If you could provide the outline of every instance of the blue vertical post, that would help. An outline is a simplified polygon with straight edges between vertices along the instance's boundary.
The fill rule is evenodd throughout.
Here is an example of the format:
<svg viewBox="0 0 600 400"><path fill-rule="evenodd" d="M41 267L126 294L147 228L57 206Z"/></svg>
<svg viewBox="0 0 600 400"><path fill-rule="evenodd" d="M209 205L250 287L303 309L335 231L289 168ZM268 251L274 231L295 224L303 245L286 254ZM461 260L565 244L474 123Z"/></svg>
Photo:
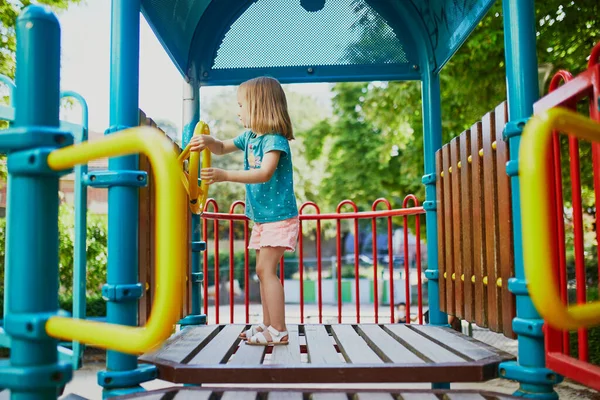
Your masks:
<svg viewBox="0 0 600 400"><path fill-rule="evenodd" d="M427 256L428 260L426 274L428 281L429 311L430 325L447 325L447 315L440 311L438 268L438 243L437 220L436 179L436 167L435 152L442 147L441 99L439 75L433 72L426 71L423 73L422 90L423 116L424 146L424 164L425 174L422 181L426 186L426 200L423 205L426 212L427 244Z"/></svg>
<svg viewBox="0 0 600 400"><path fill-rule="evenodd" d="M0 75L0 82L4 83L8 87L9 91L9 106L14 108L15 104L15 97L16 87L14 82L9 78L3 75ZM4 297L3 314L5 317L8 313L9 303L9 296L8 273L7 262L5 259L4 284ZM10 208L9 207L8 200L7 198L6 209ZM9 121L9 127L13 125L13 121ZM7 194L8 192L8 181L7 183ZM6 259L6 253L5 256Z"/></svg>
<svg viewBox="0 0 600 400"><path fill-rule="evenodd" d="M60 32L60 27L56 17L47 7L31 6L25 9L17 21L16 83L17 81L15 126L0 136L0 149L8 152L9 206L7 216L6 255L10 304L4 325L12 341L10 361L0 366L0 386L10 388L12 400L39 399L56 399L58 387L64 385L72 376L71 364L58 362L57 341L47 336L44 327L48 318L58 312L58 205L59 173L49 170L46 160L49 153L55 148L72 143L72 136L59 130Z"/></svg>
<svg viewBox="0 0 600 400"><path fill-rule="evenodd" d="M74 232L75 236L74 243L73 293L73 318L85 318L86 314L86 271L87 257L86 250L87 228L87 187L83 181L83 177L87 174L88 168L87 164L75 166L74 196L75 210ZM75 137L75 143L80 143L88 140L88 108L87 103L83 97L77 93L68 91L62 93L62 98L70 97L76 100L80 105L82 109L82 114L81 129ZM73 354L73 368L79 369L82 364L83 345L75 340L72 344Z"/></svg>
<svg viewBox="0 0 600 400"><path fill-rule="evenodd" d="M422 87L424 150L424 164L425 174L422 180L426 187L426 201L422 204L426 212L427 246L427 269L425 273L428 280L429 315L431 325L447 325L447 315L440 310L439 291L438 242L437 223L436 172L435 152L442 147L441 96L439 75L427 69L423 74ZM433 383L432 388L437 389L446 389L450 387L449 383Z"/></svg>
<svg viewBox="0 0 600 400"><path fill-rule="evenodd" d="M533 104L539 97L536 45L535 15L534 0L504 0L503 4L507 90L509 113L509 121L505 129L504 136L509 140L510 160L507 164L507 172L511 179L514 243L515 277L509 281L509 290L516 295L516 317L513 321L513 330L518 336L518 361L500 364L500 375L508 379L519 381L520 386L516 396L541 399L558 399L552 385L562 380L557 374L545 368L545 356L543 330L543 322L529 297L524 274L521 226L522 222L518 168L520 137L525 122L533 113Z"/></svg>
<svg viewBox="0 0 600 400"><path fill-rule="evenodd" d="M140 0L112 0L111 41L110 94L110 126L108 134L127 128L139 126L139 34ZM130 285L138 282L138 234L137 230L138 202L138 187L115 185L108 188L108 258L107 281L108 285ZM137 305L135 301L109 301L107 305L107 322L133 326L137 325ZM107 355L107 368L112 371L134 370L137 365L136 357L109 351ZM135 171L138 167L138 157L134 155L109 159L109 171Z"/></svg>
<svg viewBox="0 0 600 400"><path fill-rule="evenodd" d="M180 321L181 326L199 325L206 323L206 316L202 314L202 275L200 259L200 252L205 250L205 242L201 242L201 231L200 216L193 213L191 223L191 249L192 253L191 262L191 307L190 314ZM183 122L182 147L185 148L191 139L195 128L200 118L200 98L199 85L196 76L196 68L192 65L187 76L184 81L183 94Z"/></svg>
<svg viewBox="0 0 600 400"><path fill-rule="evenodd" d="M107 283L103 288L103 297L107 299L107 322L132 326L137 326L137 302L142 293L142 288L138 280L138 188L145 184L146 175L138 170L138 155L111 158L109 162L109 172L104 174L95 174L97 180L100 176L108 189L108 256ZM112 0L111 29L110 106L110 127L105 134L113 134L121 130L139 125L139 49L140 27L140 0ZM105 388L103 395L106 397L143 390L139 383L156 378L156 369L150 365L137 368L137 357L112 351L107 351L107 371L98 372L98 383Z"/></svg>

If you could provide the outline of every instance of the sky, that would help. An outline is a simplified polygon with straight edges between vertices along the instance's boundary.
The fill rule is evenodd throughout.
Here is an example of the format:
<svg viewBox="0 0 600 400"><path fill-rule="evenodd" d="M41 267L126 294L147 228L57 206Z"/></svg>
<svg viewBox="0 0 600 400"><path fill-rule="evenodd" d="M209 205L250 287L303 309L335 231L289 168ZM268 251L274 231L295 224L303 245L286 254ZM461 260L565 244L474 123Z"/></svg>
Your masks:
<svg viewBox="0 0 600 400"><path fill-rule="evenodd" d="M109 125L110 42L110 0L83 0L82 4L70 6L68 10L60 12L58 16L62 28L61 81L61 90L72 90L79 93L86 99L89 109L89 126L92 131L103 132ZM145 21L144 17L140 15L141 20L140 39L140 107L147 115L155 120L166 119L181 128L182 112L182 98L183 79ZM327 102L331 97L328 84L305 84L301 85L290 85L285 89L311 95L320 101ZM214 87L202 88L202 102L208 101L222 88ZM64 116L72 122L79 122L78 109Z"/></svg>

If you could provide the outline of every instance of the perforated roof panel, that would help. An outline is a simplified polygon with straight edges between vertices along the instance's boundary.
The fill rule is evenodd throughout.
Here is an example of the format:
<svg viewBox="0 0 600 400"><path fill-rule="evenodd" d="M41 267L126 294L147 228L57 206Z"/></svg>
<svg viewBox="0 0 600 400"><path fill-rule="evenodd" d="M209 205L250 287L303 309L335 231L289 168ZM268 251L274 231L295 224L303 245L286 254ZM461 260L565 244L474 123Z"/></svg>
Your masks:
<svg viewBox="0 0 600 400"><path fill-rule="evenodd" d="M216 55L212 68L217 69L306 66L370 64L408 63L407 55L402 43L387 22L363 0L350 1L346 0L328 0L322 10L315 12L309 12L302 7L299 1L279 0L258 0L249 7L233 24L225 35ZM265 15L272 15L273 19L265 20Z"/></svg>
<svg viewBox="0 0 600 400"><path fill-rule="evenodd" d="M494 0L142 0L142 12L177 67L184 73L190 68L196 68L202 85L235 84L258 74L270 74L285 82L366 80L420 79L420 71L427 67L439 69L458 48L483 16Z"/></svg>

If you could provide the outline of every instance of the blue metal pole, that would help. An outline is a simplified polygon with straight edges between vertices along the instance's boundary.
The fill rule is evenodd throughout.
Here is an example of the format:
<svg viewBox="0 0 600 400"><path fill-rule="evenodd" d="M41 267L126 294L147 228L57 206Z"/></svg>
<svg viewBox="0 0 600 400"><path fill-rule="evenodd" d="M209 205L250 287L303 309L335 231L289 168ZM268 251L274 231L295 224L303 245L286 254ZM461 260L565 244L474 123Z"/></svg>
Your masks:
<svg viewBox="0 0 600 400"><path fill-rule="evenodd" d="M0 82L4 83L8 87L9 91L9 107L15 107L15 98L16 86L14 82L8 77L4 75L0 75ZM3 314L5 317L8 313L9 305L9 296L8 273L7 262L5 258L4 284L4 295ZM9 206L8 202L9 200L7 197L6 210ZM12 121L9 121L9 127L13 125ZM7 184L7 193L8 191L8 182ZM5 256L6 259L6 253Z"/></svg>
<svg viewBox="0 0 600 400"><path fill-rule="evenodd" d="M146 178L145 173L138 171L138 155L113 158L109 159L109 173L94 173L95 178L100 178L104 187L108 187L108 256L107 283L103 288L103 295L107 300L107 322L132 326L137 325L137 301L144 291L138 280L138 187L144 186ZM112 0L111 31L110 106L110 126L105 134L111 134L121 130L139 125L139 49L140 27L140 0ZM98 383L104 387L103 396L108 397L135 392L144 390L139 383L156 378L156 368L152 366L143 366L137 369L137 357L113 351L107 351L107 371L98 372Z"/></svg>
<svg viewBox="0 0 600 400"><path fill-rule="evenodd" d="M7 219L6 254L10 306L5 321L6 330L11 337L12 345L9 364L0 367L0 386L11 388L11 399L56 399L57 389L71 378L72 372L70 363L58 363L57 340L47 337L44 327L48 318L58 312L58 202L59 174L48 169L46 157L55 147L72 143L72 136L59 131L60 34L60 27L56 17L47 7L31 6L25 9L17 21L17 64L16 117L14 127L1 136L0 149L8 150L9 204Z"/></svg>
<svg viewBox="0 0 600 400"><path fill-rule="evenodd" d="M528 398L547 399L558 399L553 389L553 384L560 382L561 378L551 371L545 368L545 356L543 330L543 321L534 307L527 290L524 272L522 241L520 197L518 170L520 135L525 122L533 113L533 105L539 96L536 48L535 13L534 0L504 0L503 5L508 106L509 106L509 120L504 133L509 142L510 160L507 164L507 172L511 177L514 242L515 277L509 281L509 290L516 295L516 317L513 321L513 330L518 336L518 361L500 364L500 376L519 381L521 385L515 395Z"/></svg>
<svg viewBox="0 0 600 400"><path fill-rule="evenodd" d="M83 177L87 174L88 168L87 164L75 166L74 199L75 206L74 239L74 257L73 280L73 318L85 318L86 314L86 265L87 261L86 252L87 224L87 187L83 182ZM81 130L75 138L75 143L80 143L88 140L88 107L86 101L82 96L74 92L68 91L62 93L62 97L70 97L76 100L81 106L82 112ZM72 345L73 353L73 367L78 370L82 364L82 358L83 346L78 342L74 341Z"/></svg>
<svg viewBox="0 0 600 400"><path fill-rule="evenodd" d="M139 107L138 103L139 83L139 34L140 0L112 0L110 92L110 126L108 134L122 129L139 125ZM138 188L114 185L108 189L108 258L107 281L108 285L129 285L138 283L138 256L137 252L138 242L137 222L138 210ZM107 322L133 326L137 325L137 305L135 301L109 301L107 305ZM135 356L109 351L107 355L107 368L111 371L121 371L134 370L137 366L137 360ZM109 159L109 170L117 172L124 170L132 171L138 168L138 156L126 156Z"/></svg>
<svg viewBox="0 0 600 400"><path fill-rule="evenodd" d="M442 142L441 107L441 96L439 75L428 70L423 72L422 91L424 143L424 162L425 174L422 180L426 187L426 200L423 205L426 212L427 256L427 269L425 273L428 280L429 317L431 325L447 325L447 315L440 310L439 293L439 282L437 216L436 185L436 167L435 154L437 150L441 148ZM432 389L446 389L450 387L449 383L432 383Z"/></svg>
<svg viewBox="0 0 600 400"><path fill-rule="evenodd" d="M435 154L437 150L441 148L442 142L441 107L441 99L439 75L428 71L423 72L422 91L423 115L424 145L424 162L425 174L422 181L426 186L426 200L423 205L426 211L427 245L427 256L428 260L426 274L428 281L429 313L430 325L447 325L447 315L440 311L438 269L438 244L436 198L436 169Z"/></svg>
<svg viewBox="0 0 600 400"><path fill-rule="evenodd" d="M206 323L206 317L202 312L201 308L202 302L202 276L200 258L200 252L205 249L205 242L201 242L201 231L200 216L193 213L191 223L191 249L192 253L191 262L191 307L190 314L180 321L181 326L199 325ZM183 122L182 147L185 148L191 139L196 125L200 118L200 96L198 80L196 78L196 67L191 66L188 75L184 81L183 94Z"/></svg>

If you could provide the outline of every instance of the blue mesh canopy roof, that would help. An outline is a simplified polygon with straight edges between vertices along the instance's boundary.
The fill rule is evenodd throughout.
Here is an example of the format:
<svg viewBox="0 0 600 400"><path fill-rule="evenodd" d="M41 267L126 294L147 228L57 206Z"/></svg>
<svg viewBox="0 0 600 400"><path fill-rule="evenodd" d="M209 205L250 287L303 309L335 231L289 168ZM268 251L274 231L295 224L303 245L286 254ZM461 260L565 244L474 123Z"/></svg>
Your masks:
<svg viewBox="0 0 600 400"><path fill-rule="evenodd" d="M283 82L420 79L420 71L428 67L439 70L464 41L494 1L492 0L210 0L142 0L143 14L175 64L183 74L196 73L202 85L236 84L259 74L267 74L277 77Z"/></svg>

